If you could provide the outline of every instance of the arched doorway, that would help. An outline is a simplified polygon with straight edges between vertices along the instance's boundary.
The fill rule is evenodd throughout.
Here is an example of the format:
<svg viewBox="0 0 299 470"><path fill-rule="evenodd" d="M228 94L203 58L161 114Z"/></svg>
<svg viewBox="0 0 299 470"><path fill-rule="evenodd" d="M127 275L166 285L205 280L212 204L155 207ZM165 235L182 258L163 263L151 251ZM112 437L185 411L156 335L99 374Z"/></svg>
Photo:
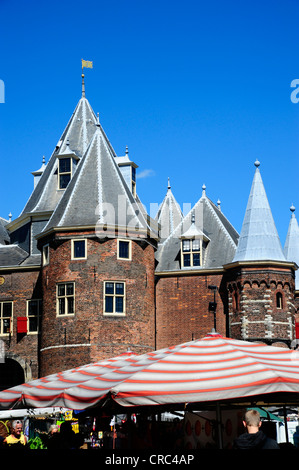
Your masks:
<svg viewBox="0 0 299 470"><path fill-rule="evenodd" d="M24 371L20 364L14 360L9 358L5 358L5 362L1 363L0 361L0 390L2 390L21 384L25 382L25 378Z"/></svg>

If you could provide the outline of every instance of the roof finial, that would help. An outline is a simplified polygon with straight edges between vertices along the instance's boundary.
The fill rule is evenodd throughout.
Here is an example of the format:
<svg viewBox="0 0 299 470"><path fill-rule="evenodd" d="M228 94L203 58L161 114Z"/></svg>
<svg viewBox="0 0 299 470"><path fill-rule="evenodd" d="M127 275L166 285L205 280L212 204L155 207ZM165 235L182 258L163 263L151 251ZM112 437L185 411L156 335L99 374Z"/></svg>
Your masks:
<svg viewBox="0 0 299 470"><path fill-rule="evenodd" d="M97 120L96 125L99 126L100 126L99 115L99 111L97 114Z"/></svg>
<svg viewBox="0 0 299 470"><path fill-rule="evenodd" d="M221 202L219 198L217 201L218 210L219 209L221 212Z"/></svg>
<svg viewBox="0 0 299 470"><path fill-rule="evenodd" d="M202 195L205 196L206 194L206 186L204 183L202 186Z"/></svg>
<svg viewBox="0 0 299 470"><path fill-rule="evenodd" d="M257 158L254 164L256 167L257 169L260 165L260 163L258 159Z"/></svg>
<svg viewBox="0 0 299 470"><path fill-rule="evenodd" d="M168 176L168 189L172 188L171 187L170 183L170 179Z"/></svg>
<svg viewBox="0 0 299 470"><path fill-rule="evenodd" d="M84 79L84 75L82 72L82 97L85 97L85 84Z"/></svg>
<svg viewBox="0 0 299 470"><path fill-rule="evenodd" d="M290 208L290 210L292 213L292 217L296 216L294 214L295 210L295 206L292 204Z"/></svg>
<svg viewBox="0 0 299 470"><path fill-rule="evenodd" d="M93 68L93 63L94 62L81 59L82 69L82 97L85 97L85 89L84 76L83 69L86 68Z"/></svg>
<svg viewBox="0 0 299 470"><path fill-rule="evenodd" d="M126 145L126 151L125 152L127 156L129 152L128 149L128 145Z"/></svg>

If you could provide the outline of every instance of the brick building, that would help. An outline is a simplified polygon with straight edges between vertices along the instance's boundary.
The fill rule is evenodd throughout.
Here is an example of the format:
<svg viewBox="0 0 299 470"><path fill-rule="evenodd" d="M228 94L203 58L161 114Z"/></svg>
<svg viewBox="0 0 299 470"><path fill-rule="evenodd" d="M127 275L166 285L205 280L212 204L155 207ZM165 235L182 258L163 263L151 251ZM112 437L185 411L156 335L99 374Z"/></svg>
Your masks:
<svg viewBox="0 0 299 470"><path fill-rule="evenodd" d="M117 156L86 97L83 76L81 97L47 164L43 161L41 168L34 173L34 188L20 216L14 220L0 219L0 337L6 360L0 364L0 389L41 376L119 354L128 350L140 353L202 337L214 328L224 336L294 347L296 340L296 320L299 288L296 270L299 263L299 230L293 206L287 239L283 250L276 230L257 161L251 190L240 236L223 214L219 203L215 204L209 199L203 185L201 197L185 217L173 194L170 183L155 219L149 217L139 199L136 186L136 164L131 161L127 151L124 156Z"/></svg>

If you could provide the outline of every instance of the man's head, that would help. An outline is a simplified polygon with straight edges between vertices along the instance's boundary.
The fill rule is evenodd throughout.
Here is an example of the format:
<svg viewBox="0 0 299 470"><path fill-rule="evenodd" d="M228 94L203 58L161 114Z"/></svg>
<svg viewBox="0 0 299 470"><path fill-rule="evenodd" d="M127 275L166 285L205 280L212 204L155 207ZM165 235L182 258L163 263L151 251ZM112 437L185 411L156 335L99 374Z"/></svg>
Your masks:
<svg viewBox="0 0 299 470"><path fill-rule="evenodd" d="M261 425L260 413L256 410L252 409L245 412L244 419L243 423L249 433L254 433L258 431Z"/></svg>
<svg viewBox="0 0 299 470"><path fill-rule="evenodd" d="M22 432L23 426L22 427L22 422L19 420L14 420L12 424L12 433L15 437L19 438Z"/></svg>

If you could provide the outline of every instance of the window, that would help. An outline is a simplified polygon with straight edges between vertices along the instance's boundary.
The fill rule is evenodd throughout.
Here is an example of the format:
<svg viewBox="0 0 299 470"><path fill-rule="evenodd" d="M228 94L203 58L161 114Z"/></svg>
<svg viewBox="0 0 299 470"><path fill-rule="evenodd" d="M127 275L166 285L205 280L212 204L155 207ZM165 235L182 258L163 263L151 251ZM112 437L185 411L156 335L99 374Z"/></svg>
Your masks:
<svg viewBox="0 0 299 470"><path fill-rule="evenodd" d="M119 240L118 241L118 253L117 257L120 259L131 259L131 241Z"/></svg>
<svg viewBox="0 0 299 470"><path fill-rule="evenodd" d="M39 329L40 322L42 309L42 301L38 299L38 300L31 299L33 300L27 300L27 312L28 324L27 322L28 333L37 333Z"/></svg>
<svg viewBox="0 0 299 470"><path fill-rule="evenodd" d="M58 163L58 188L61 189L65 189L67 186L71 178L72 170L72 161L70 157L66 158L59 158Z"/></svg>
<svg viewBox="0 0 299 470"><path fill-rule="evenodd" d="M277 309L282 309L283 307L283 297L281 292L278 292L276 295L276 305Z"/></svg>
<svg viewBox="0 0 299 470"><path fill-rule="evenodd" d="M86 259L87 255L86 250L86 239L82 239L84 240L72 240L72 254L71 258L74 259Z"/></svg>
<svg viewBox="0 0 299 470"><path fill-rule="evenodd" d="M49 246L48 244L43 247L43 265L45 265L49 264Z"/></svg>
<svg viewBox="0 0 299 470"><path fill-rule="evenodd" d="M13 302L9 301L10 302L0 302L0 334L3 335L8 335L13 332L12 331L12 318Z"/></svg>
<svg viewBox="0 0 299 470"><path fill-rule="evenodd" d="M136 168L134 167L132 167L132 193L135 198L136 196Z"/></svg>
<svg viewBox="0 0 299 470"><path fill-rule="evenodd" d="M75 299L75 286L73 282L67 283L61 283L57 284L57 315L61 316L66 315L71 315L75 313L75 305L74 307Z"/></svg>
<svg viewBox="0 0 299 470"><path fill-rule="evenodd" d="M182 242L182 266L185 267L193 267L200 266L201 264L201 240L199 239L183 239Z"/></svg>
<svg viewBox="0 0 299 470"><path fill-rule="evenodd" d="M125 315L125 282L120 282L110 281L108 282L104 282L104 314L109 315Z"/></svg>

